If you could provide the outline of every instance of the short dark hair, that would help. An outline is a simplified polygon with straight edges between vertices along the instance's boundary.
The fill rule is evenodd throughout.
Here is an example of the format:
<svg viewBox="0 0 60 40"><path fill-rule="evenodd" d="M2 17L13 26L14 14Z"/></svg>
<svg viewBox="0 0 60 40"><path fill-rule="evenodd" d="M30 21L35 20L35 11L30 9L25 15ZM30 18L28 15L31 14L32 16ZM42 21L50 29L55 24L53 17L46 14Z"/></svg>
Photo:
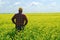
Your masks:
<svg viewBox="0 0 60 40"><path fill-rule="evenodd" d="M18 8L20 9L18 10L22 12L23 9L22 8Z"/></svg>

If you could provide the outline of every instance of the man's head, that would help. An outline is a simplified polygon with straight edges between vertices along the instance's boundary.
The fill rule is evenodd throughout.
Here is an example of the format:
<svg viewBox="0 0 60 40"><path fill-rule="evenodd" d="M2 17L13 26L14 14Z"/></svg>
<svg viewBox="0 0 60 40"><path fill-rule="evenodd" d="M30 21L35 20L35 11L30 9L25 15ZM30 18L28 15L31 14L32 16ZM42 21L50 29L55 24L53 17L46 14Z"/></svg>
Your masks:
<svg viewBox="0 0 60 40"><path fill-rule="evenodd" d="M20 9L18 10L20 14L22 13L23 9L22 8L18 8Z"/></svg>

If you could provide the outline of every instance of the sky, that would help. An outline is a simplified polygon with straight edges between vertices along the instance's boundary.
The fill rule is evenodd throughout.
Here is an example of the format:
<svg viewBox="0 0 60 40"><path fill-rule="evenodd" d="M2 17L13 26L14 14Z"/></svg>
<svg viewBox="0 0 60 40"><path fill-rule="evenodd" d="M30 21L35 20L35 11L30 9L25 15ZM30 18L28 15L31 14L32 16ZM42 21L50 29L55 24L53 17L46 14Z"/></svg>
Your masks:
<svg viewBox="0 0 60 40"><path fill-rule="evenodd" d="M0 13L17 13L19 8L21 8L19 7L23 8L23 12L60 12L60 0L0 0Z"/></svg>

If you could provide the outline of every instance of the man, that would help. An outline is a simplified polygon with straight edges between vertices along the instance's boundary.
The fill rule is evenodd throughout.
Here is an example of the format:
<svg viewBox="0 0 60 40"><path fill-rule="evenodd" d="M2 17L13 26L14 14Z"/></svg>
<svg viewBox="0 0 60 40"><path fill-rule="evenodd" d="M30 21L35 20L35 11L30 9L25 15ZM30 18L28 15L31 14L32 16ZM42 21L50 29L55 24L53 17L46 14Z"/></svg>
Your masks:
<svg viewBox="0 0 60 40"><path fill-rule="evenodd" d="M18 11L20 12L16 14L12 17L12 22L16 25L16 29L19 31L23 29L24 29L24 27L28 22L27 17L23 14L22 13L23 9L21 8L20 7Z"/></svg>

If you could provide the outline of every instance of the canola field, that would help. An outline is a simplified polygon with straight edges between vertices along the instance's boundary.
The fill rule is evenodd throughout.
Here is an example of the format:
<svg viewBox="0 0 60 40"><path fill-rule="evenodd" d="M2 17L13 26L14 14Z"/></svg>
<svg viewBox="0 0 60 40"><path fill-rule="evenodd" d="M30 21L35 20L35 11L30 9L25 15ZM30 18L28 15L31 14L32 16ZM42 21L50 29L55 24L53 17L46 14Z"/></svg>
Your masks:
<svg viewBox="0 0 60 40"><path fill-rule="evenodd" d="M28 23L25 27L25 29L19 32L18 31L16 35L15 31L16 33L15 29L15 25L12 23L11 18L12 18L14 14L0 14L0 40L60 40L60 14L59 13L55 13L54 15L54 13L48 14L34 14L30 13L32 14L24 14L26 15L28 19Z"/></svg>

